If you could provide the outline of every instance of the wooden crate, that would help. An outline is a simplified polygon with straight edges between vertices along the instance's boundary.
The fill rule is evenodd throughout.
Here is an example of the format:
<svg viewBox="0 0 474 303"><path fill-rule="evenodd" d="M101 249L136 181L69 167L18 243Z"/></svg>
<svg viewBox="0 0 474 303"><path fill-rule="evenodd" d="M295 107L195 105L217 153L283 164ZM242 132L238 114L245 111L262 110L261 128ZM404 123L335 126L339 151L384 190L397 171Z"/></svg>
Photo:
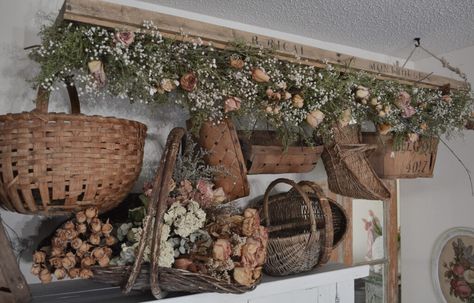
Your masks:
<svg viewBox="0 0 474 303"><path fill-rule="evenodd" d="M20 270L10 242L3 225L1 218L0 219L0 295L0 303L22 303L31 301L31 295L27 284Z"/></svg>
<svg viewBox="0 0 474 303"><path fill-rule="evenodd" d="M420 140L414 143L406 142L397 152L393 148L393 141L391 136L384 136L374 133L363 133L363 143L377 145L378 147L373 153L369 154L369 161L380 178L388 179L409 178L432 178L435 165L437 153L437 149L439 140L436 138L420 138Z"/></svg>
<svg viewBox="0 0 474 303"><path fill-rule="evenodd" d="M303 173L313 170L323 151L323 146L316 146L312 147L304 146L290 146L285 148L278 139L275 132L265 131L253 131L249 139L244 132L238 132L241 145L244 157L247 167L248 174L270 174L293 173Z"/></svg>

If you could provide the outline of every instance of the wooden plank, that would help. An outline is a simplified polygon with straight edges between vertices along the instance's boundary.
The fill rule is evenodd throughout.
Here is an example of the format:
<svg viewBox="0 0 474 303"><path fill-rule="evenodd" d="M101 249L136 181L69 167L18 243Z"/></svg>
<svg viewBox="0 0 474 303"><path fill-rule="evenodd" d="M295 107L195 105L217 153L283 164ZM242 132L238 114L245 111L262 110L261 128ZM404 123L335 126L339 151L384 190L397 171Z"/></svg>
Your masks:
<svg viewBox="0 0 474 303"><path fill-rule="evenodd" d="M397 187L397 180L387 180L385 181L389 188L391 193L391 199L387 200L384 209L387 215L385 217L387 221L385 221L387 234L386 245L387 243L386 255L388 258L388 264L385 265L385 275L386 279L385 298L387 298L386 302L398 302L398 232L397 209L398 194Z"/></svg>
<svg viewBox="0 0 474 303"><path fill-rule="evenodd" d="M0 216L0 243L1 247L0 252L0 271L2 274L5 281L1 283L6 282L6 288L11 292L2 292L0 298L0 302L14 302L18 303L29 302L31 299L31 295L27 284L19 268L16 258L14 254L8 237L4 228L3 223ZM14 301L9 301L12 297Z"/></svg>
<svg viewBox="0 0 474 303"><path fill-rule="evenodd" d="M353 212L353 205L352 198L346 197L341 197L341 204L346 212L348 217L347 230L345 238L341 245L343 249L343 263L347 265L353 265L353 226L352 222Z"/></svg>
<svg viewBox="0 0 474 303"><path fill-rule="evenodd" d="M452 89L467 89L465 82L441 76L428 74L423 72L383 63L310 46L261 35L195 20L113 3L102 0L66 0L64 12L59 18L61 19L86 23L101 26L114 28L133 29L142 28L143 20L152 21L156 25L164 36L181 40L191 40L199 36L204 42L212 42L215 48L229 48L229 41L241 40L254 45L275 49L278 58L289 61L296 61L320 67L325 67L325 60L333 65L346 66L350 63L351 69L365 71L375 74L381 79L392 79L404 83L410 83L419 82L420 86L439 87L449 84Z"/></svg>

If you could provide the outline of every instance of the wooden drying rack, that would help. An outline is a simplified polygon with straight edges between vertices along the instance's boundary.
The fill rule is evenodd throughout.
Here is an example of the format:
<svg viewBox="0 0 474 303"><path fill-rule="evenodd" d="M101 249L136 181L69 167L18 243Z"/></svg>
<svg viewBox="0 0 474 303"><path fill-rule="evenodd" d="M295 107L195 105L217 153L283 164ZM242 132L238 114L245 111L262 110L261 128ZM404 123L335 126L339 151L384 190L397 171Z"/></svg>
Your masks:
<svg viewBox="0 0 474 303"><path fill-rule="evenodd" d="M416 83L420 86L434 88L448 85L452 89L468 89L465 82L442 76L429 74L423 72L365 59L279 39L213 24L208 23L125 5L117 4L101 0L65 0L60 19L113 28L134 29L142 28L143 20L152 21L158 28L164 37L182 40L190 41L199 37L205 42L212 42L214 47L222 49L231 47L229 42L238 40L262 47L275 49L276 55L279 59L322 67L325 67L325 59L329 63L339 66L346 66L350 63L351 69L364 71L374 74L380 79L386 79L395 80L401 83L410 84Z"/></svg>

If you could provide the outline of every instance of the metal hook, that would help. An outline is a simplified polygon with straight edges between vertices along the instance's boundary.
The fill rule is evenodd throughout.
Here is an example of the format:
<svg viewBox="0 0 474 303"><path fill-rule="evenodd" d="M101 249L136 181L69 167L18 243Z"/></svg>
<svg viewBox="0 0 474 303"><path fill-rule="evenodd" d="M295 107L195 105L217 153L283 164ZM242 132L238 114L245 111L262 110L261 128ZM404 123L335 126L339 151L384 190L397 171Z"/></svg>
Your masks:
<svg viewBox="0 0 474 303"><path fill-rule="evenodd" d="M419 47L421 43L420 40L422 39L418 37L416 38L414 38L414 43L415 41L414 45L415 43L415 47Z"/></svg>

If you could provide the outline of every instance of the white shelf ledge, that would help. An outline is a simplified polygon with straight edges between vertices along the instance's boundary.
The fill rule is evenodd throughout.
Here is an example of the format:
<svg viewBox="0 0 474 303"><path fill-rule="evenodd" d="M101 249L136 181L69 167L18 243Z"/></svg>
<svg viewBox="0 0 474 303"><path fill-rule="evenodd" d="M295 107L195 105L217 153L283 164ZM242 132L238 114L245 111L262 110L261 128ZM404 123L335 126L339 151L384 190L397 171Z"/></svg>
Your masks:
<svg viewBox="0 0 474 303"><path fill-rule="evenodd" d="M215 302L223 302L227 303L242 302L265 302L260 299L285 293L303 291L317 288L323 286L342 283L341 287L352 287L351 291L353 294L353 280L365 277L369 275L369 265L347 267L340 264L329 264L317 268L312 271L297 275L282 277L274 277L264 276L262 283L253 291L239 295L211 293L193 294L169 297L161 300L155 300L149 293L135 292L127 296L123 295L118 287L108 287L102 284L86 280L66 281L53 283L46 285L36 284L30 285L33 295L33 303L40 303L46 302L51 303L57 302L62 303L66 302L70 303L97 302L103 303L112 302L116 303L127 302L134 303L143 302L186 303L190 302L197 303L204 302L208 303ZM345 290L339 289L340 293Z"/></svg>

